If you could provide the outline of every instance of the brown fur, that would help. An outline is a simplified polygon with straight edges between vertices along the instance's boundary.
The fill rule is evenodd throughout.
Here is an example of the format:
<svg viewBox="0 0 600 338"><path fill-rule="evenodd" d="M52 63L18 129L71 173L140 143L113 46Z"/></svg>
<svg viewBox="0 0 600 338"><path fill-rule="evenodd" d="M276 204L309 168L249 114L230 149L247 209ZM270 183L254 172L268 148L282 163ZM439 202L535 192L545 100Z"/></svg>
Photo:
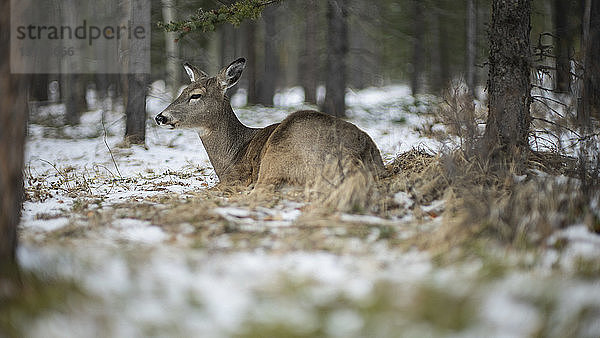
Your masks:
<svg viewBox="0 0 600 338"><path fill-rule="evenodd" d="M294 112L281 122L262 128L250 128L243 125L237 118L224 94L226 90L238 81L245 63L245 59L238 59L224 69L215 77L209 78L202 72L189 64L185 65L192 82L172 104L156 117L157 123L197 129L211 161L222 184L247 186L255 183L260 186L278 186L282 184L299 185L311 185L323 179L326 166L335 168L333 178L344 176L344 167L352 166L359 167L374 176L383 176L384 166L378 149L370 137L351 123L326 114L307 110Z"/></svg>

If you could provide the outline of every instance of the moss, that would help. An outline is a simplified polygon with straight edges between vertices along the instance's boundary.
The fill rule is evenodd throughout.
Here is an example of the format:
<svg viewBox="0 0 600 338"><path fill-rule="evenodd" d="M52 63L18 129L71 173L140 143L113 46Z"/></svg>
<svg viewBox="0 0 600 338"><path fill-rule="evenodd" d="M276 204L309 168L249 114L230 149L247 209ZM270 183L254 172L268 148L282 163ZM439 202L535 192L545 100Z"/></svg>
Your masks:
<svg viewBox="0 0 600 338"><path fill-rule="evenodd" d="M81 290L78 285L71 281L63 280L47 280L43 279L31 272L26 272L21 274L21 287L15 292L9 295L0 294L0 331L10 337L19 337L24 336L24 331L27 326L31 324L33 319L51 311L58 310L65 307L69 301L79 298L85 298L84 294Z"/></svg>
<svg viewBox="0 0 600 338"><path fill-rule="evenodd" d="M300 332L295 328L291 326L284 323L251 323L246 328L244 332L235 335L233 335L237 337L250 338L256 338L271 337L275 338L279 337L286 338L317 337L323 335L323 333L319 334L316 332Z"/></svg>
<svg viewBox="0 0 600 338"><path fill-rule="evenodd" d="M575 261L574 265L575 267L575 272L576 276L586 279L595 279L600 278L600 258L592 258L578 257Z"/></svg>
<svg viewBox="0 0 600 338"><path fill-rule="evenodd" d="M483 260L483 265L479 272L480 277L485 280L489 280L498 279L502 277L508 272L510 267L503 261L501 259L488 257L490 258Z"/></svg>
<svg viewBox="0 0 600 338"><path fill-rule="evenodd" d="M380 226L379 228L380 232L379 233L378 240L385 240L394 238L396 235L397 231L394 227L390 226Z"/></svg>
<svg viewBox="0 0 600 338"><path fill-rule="evenodd" d="M423 321L442 331L459 331L466 328L475 314L475 309L466 295L455 295L445 290L429 286L423 286L418 290L413 303L415 310L411 313L415 320Z"/></svg>

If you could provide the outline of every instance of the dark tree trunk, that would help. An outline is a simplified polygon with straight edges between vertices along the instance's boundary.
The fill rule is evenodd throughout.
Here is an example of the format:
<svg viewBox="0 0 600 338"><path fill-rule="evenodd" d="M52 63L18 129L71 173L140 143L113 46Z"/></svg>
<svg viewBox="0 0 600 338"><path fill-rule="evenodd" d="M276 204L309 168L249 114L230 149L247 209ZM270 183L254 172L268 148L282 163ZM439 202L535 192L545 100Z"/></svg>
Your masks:
<svg viewBox="0 0 600 338"><path fill-rule="evenodd" d="M245 53L247 61L246 62L246 68L244 72L244 76L248 84L247 87L247 104L256 104L258 100L257 99L257 89L256 82L257 84L256 71L257 64L256 61L256 24L251 22L245 24L244 28L245 38Z"/></svg>
<svg viewBox="0 0 600 338"><path fill-rule="evenodd" d="M109 75L105 73L98 73L94 74L94 82L97 94L99 100L105 99L108 95L109 81Z"/></svg>
<svg viewBox="0 0 600 338"><path fill-rule="evenodd" d="M439 7L431 10L429 18L430 23L429 24L432 48L430 49L431 63L431 70L430 75L431 81L431 88L434 93L440 93L449 82L449 70L447 50L448 50L447 41L445 30L444 21L442 16L443 8Z"/></svg>
<svg viewBox="0 0 600 338"><path fill-rule="evenodd" d="M124 91L127 78L128 77L124 74L110 74L109 79L109 94L112 90L112 92L115 98L124 96L125 95Z"/></svg>
<svg viewBox="0 0 600 338"><path fill-rule="evenodd" d="M146 94L147 74L128 74L128 79L126 117L126 126L125 137L128 142L135 144L145 144L146 106L145 108Z"/></svg>
<svg viewBox="0 0 600 338"><path fill-rule="evenodd" d="M48 101L48 90L49 78L48 74L35 74L31 76L31 82L29 94L31 100L40 101Z"/></svg>
<svg viewBox="0 0 600 338"><path fill-rule="evenodd" d="M567 20L569 11L569 3L564 0L554 0L554 6L553 10L554 22L555 46L556 67L555 86L555 91L558 92L565 93L570 91L570 59L569 55L570 49L569 29Z"/></svg>
<svg viewBox="0 0 600 338"><path fill-rule="evenodd" d="M304 38L304 50L301 56L299 70L300 78L305 95L305 102L316 104L316 94L318 78L318 62L317 39L317 19L318 15L317 2L314 0L307 0L305 3L305 9Z"/></svg>
<svg viewBox="0 0 600 338"><path fill-rule="evenodd" d="M600 118L600 0L587 0L584 24L584 85L583 94L584 114L587 116L592 116Z"/></svg>
<svg viewBox="0 0 600 338"><path fill-rule="evenodd" d="M442 88L448 86L451 79L450 74L450 57L447 52L452 48L449 45L449 39L447 34L448 28L446 25L447 21L442 16L440 20L439 31L439 42L438 47L440 50L440 64L441 78Z"/></svg>
<svg viewBox="0 0 600 338"><path fill-rule="evenodd" d="M465 75L465 81L471 95L475 98L476 76L476 68L475 61L476 63L477 39L477 0L467 0L467 11L466 34L466 58L465 66L466 70Z"/></svg>
<svg viewBox="0 0 600 338"><path fill-rule="evenodd" d="M80 116L87 108L86 103L86 89L85 76L81 74L62 74L61 77L62 81L61 90L61 94L65 107L65 123L69 125L75 125L79 124Z"/></svg>
<svg viewBox="0 0 600 338"><path fill-rule="evenodd" d="M149 74L144 73L143 63L140 62L144 55L144 45L142 40L131 39L128 46L130 53L128 63L130 73L126 76L127 82L126 126L125 135L125 141L134 144L145 144L146 114L146 103L147 85L149 78ZM134 24L141 21L141 16L142 12L136 9L141 8L140 3L143 0L132 0L131 5L132 16L131 21Z"/></svg>
<svg viewBox="0 0 600 338"><path fill-rule="evenodd" d="M442 89L441 68L441 49L439 48L440 44L440 16L437 9L431 9L428 18L428 27L430 30L431 48L429 48L430 60L430 70L429 74L431 90L434 93L440 93Z"/></svg>
<svg viewBox="0 0 600 338"><path fill-rule="evenodd" d="M276 24L276 17L275 8L271 7L266 7L263 13L264 24L265 28L264 45L264 67L259 82L260 83L258 99L258 103L268 106L273 106L273 98L275 93L277 80L279 73L279 59L277 50L276 37L277 33Z"/></svg>
<svg viewBox="0 0 600 338"><path fill-rule="evenodd" d="M413 25L412 42L412 53L410 73L410 80L411 90L413 95L420 93L422 89L421 86L421 80L423 69L424 52L423 41L423 37L425 24L423 19L425 14L423 8L423 4L421 0L412 0L412 12L414 21Z"/></svg>
<svg viewBox="0 0 600 338"><path fill-rule="evenodd" d="M530 26L531 0L516 0L512 1L494 0L492 4L492 16L489 33L490 48L488 90L489 94L489 112L484 139L489 150L502 150L501 154L507 155L507 159L520 162L527 153L530 121L529 109L531 100L530 93L530 42L529 38Z"/></svg>
<svg viewBox="0 0 600 338"><path fill-rule="evenodd" d="M322 109L326 113L334 116L341 117L345 117L345 100L346 78L346 60L348 52L347 15L347 0L327 0L328 9L327 12L328 23L327 42L328 42L326 72L326 94Z"/></svg>
<svg viewBox="0 0 600 338"><path fill-rule="evenodd" d="M23 167L27 112L26 111L26 102L27 90L25 85L24 76L10 75L9 54L10 43L8 34L0 34L0 50L4 51L0 56L0 109L0 299L4 292L11 292L11 285L18 279L17 272L16 252L17 242L17 227L20 221L22 203L23 199ZM10 16L9 1L5 1L0 4L0 32L6 32L10 30Z"/></svg>

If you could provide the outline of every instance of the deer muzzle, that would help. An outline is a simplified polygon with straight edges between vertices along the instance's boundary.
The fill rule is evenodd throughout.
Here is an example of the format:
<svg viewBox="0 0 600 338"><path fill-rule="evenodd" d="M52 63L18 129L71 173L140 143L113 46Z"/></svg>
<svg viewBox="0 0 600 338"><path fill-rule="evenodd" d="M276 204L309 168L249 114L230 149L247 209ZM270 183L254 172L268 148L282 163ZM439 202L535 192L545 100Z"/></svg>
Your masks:
<svg viewBox="0 0 600 338"><path fill-rule="evenodd" d="M155 120L158 125L165 124L167 123L167 118L160 113L157 116L156 114Z"/></svg>
<svg viewBox="0 0 600 338"><path fill-rule="evenodd" d="M166 125L170 126L174 128L177 126L179 121L175 119L167 112L164 112L164 111L155 116L155 120L158 125Z"/></svg>

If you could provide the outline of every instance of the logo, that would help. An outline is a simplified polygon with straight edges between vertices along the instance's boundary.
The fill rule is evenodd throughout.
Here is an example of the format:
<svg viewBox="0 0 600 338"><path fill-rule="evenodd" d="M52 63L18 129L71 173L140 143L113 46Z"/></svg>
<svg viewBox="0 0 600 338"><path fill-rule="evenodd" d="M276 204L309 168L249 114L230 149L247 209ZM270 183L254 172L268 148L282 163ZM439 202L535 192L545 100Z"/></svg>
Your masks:
<svg viewBox="0 0 600 338"><path fill-rule="evenodd" d="M150 73L150 0L109 0L98 2L87 2L72 0L11 0L11 73Z"/></svg>

